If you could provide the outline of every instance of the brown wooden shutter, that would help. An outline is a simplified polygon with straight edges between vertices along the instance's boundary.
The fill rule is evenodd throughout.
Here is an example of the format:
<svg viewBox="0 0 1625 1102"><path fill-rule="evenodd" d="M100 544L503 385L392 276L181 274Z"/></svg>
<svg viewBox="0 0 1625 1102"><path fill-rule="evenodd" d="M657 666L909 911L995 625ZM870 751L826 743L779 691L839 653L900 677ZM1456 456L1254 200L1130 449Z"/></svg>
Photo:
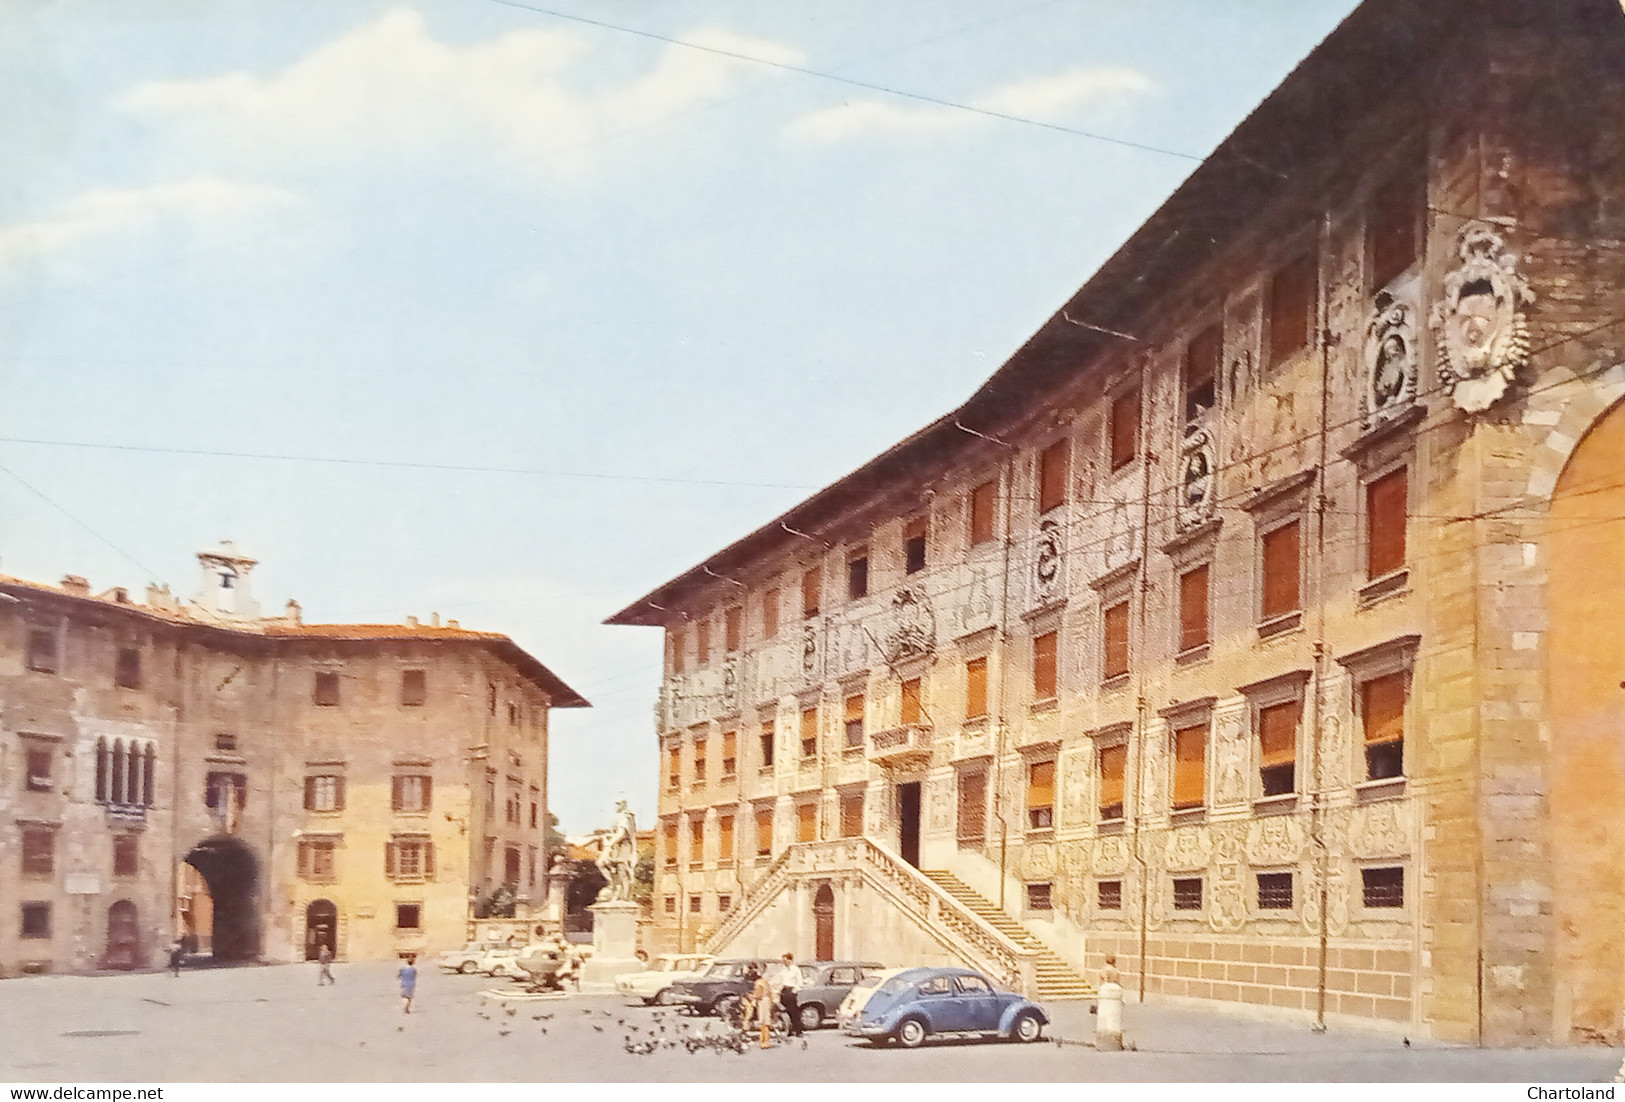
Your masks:
<svg viewBox="0 0 1625 1102"><path fill-rule="evenodd" d="M731 775L736 771L737 761L737 736L735 731L724 732L722 750L724 775Z"/></svg>
<svg viewBox="0 0 1625 1102"><path fill-rule="evenodd" d="M671 629L668 634L670 640L671 660L671 666L673 674L680 674L684 672L683 634L679 630ZM494 715L494 699L491 705Z"/></svg>
<svg viewBox="0 0 1625 1102"><path fill-rule="evenodd" d="M665 844L665 864L676 864L678 857L678 830L676 822L672 820L665 823L663 829Z"/></svg>
<svg viewBox="0 0 1625 1102"><path fill-rule="evenodd" d="M1309 345L1318 280L1313 253L1306 253L1283 266L1275 275L1270 284L1269 323L1270 367L1278 365Z"/></svg>
<svg viewBox="0 0 1625 1102"><path fill-rule="evenodd" d="M1404 736L1404 712L1406 700L1405 674L1400 671L1365 681L1361 686L1363 727L1366 745L1373 746L1400 742Z"/></svg>
<svg viewBox="0 0 1625 1102"><path fill-rule="evenodd" d="M1187 421L1194 419L1202 410L1212 408L1215 400L1216 381L1222 356L1222 329L1218 323L1201 330L1187 345L1184 368L1185 416Z"/></svg>
<svg viewBox="0 0 1625 1102"><path fill-rule="evenodd" d="M1366 484L1368 579L1378 578L1404 567L1406 554L1407 505L1407 468L1400 468Z"/></svg>
<svg viewBox="0 0 1625 1102"><path fill-rule="evenodd" d="M1184 652L1209 643L1209 566L1204 564L1180 576L1180 640L1179 651Z"/></svg>
<svg viewBox="0 0 1625 1102"><path fill-rule="evenodd" d="M961 772L958 779L957 820L957 837L962 841L981 841L985 836L987 772L980 770L969 772Z"/></svg>
<svg viewBox="0 0 1625 1102"><path fill-rule="evenodd" d="M997 484L993 480L977 486L971 493L971 525L970 542L974 546L994 539Z"/></svg>
<svg viewBox="0 0 1625 1102"><path fill-rule="evenodd" d="M1057 660L1058 632L1051 631L1035 637L1033 641L1033 684L1035 700L1046 700L1054 698L1057 694Z"/></svg>
<svg viewBox="0 0 1625 1102"><path fill-rule="evenodd" d="M1129 671L1130 654L1129 639L1129 602L1125 600L1106 609L1103 615L1104 660L1103 665L1103 677L1109 679L1125 674Z"/></svg>
<svg viewBox="0 0 1625 1102"><path fill-rule="evenodd" d="M772 849L773 829L773 811L769 808L758 809L755 816L757 856L764 856L770 854Z"/></svg>
<svg viewBox="0 0 1625 1102"><path fill-rule="evenodd" d="M671 746L667 752L668 765L667 776L667 787L674 789L680 787L681 775L681 753L680 746Z"/></svg>
<svg viewBox="0 0 1625 1102"><path fill-rule="evenodd" d="M1407 171L1381 185L1374 193L1367 210L1366 227L1366 249L1371 291L1381 290L1414 265L1421 255L1421 222L1426 203L1426 184L1419 173Z"/></svg>
<svg viewBox="0 0 1625 1102"><path fill-rule="evenodd" d="M1069 440L1064 438L1046 447L1041 453L1039 463L1039 512L1046 512L1063 504L1067 498L1067 485L1069 474Z"/></svg>
<svg viewBox="0 0 1625 1102"><path fill-rule="evenodd" d="M900 723L905 726L921 724L922 720L921 680L917 678L905 681L902 686Z"/></svg>
<svg viewBox="0 0 1625 1102"><path fill-rule="evenodd" d="M798 841L804 843L817 841L817 804L806 803L798 805L797 810L798 832Z"/></svg>
<svg viewBox="0 0 1625 1102"><path fill-rule="evenodd" d="M863 743L865 710L865 697L861 693L846 698L844 719L845 731L845 746L850 747L861 747Z"/></svg>
<svg viewBox="0 0 1625 1102"><path fill-rule="evenodd" d="M696 816L689 819L689 838L688 855L690 864L698 864L703 862L705 825L702 817Z"/></svg>
<svg viewBox="0 0 1625 1102"><path fill-rule="evenodd" d="M741 643L742 612L738 606L727 610L725 614L725 646L728 653L736 652L740 647Z"/></svg>
<svg viewBox="0 0 1625 1102"><path fill-rule="evenodd" d="M346 801L346 778L341 775L334 777L334 792L335 810L341 811L345 809Z"/></svg>
<svg viewBox="0 0 1625 1102"><path fill-rule="evenodd" d="M1140 416L1140 390L1135 388L1118 396L1112 403L1110 420L1111 467L1115 470L1132 463L1137 456Z"/></svg>
<svg viewBox="0 0 1625 1102"><path fill-rule="evenodd" d="M863 792L845 792L841 797L841 837L846 838L860 837L863 832L863 813L864 799Z"/></svg>
<svg viewBox="0 0 1625 1102"><path fill-rule="evenodd" d="M306 776L304 783L304 808L307 810L316 810L316 778L312 776Z"/></svg>
<svg viewBox="0 0 1625 1102"><path fill-rule="evenodd" d="M709 663L710 651L710 620L702 620L696 625L697 647L697 662L701 667Z"/></svg>
<svg viewBox="0 0 1625 1102"><path fill-rule="evenodd" d="M397 775L392 778L392 810L399 811L403 809L404 786L405 778Z"/></svg>
<svg viewBox="0 0 1625 1102"><path fill-rule="evenodd" d="M1197 725L1175 731L1175 749L1173 806L1176 810L1203 806L1205 802L1205 761L1207 738L1207 725Z"/></svg>
<svg viewBox="0 0 1625 1102"><path fill-rule="evenodd" d="M723 815L718 817L719 853L719 861L732 862L734 855L734 815Z"/></svg>
<svg viewBox="0 0 1625 1102"><path fill-rule="evenodd" d="M1054 794L1055 764L1053 760L1030 763L1028 770L1027 807L1029 811L1038 808L1053 808Z"/></svg>
<svg viewBox="0 0 1625 1102"><path fill-rule="evenodd" d="M422 844L422 873L425 878L432 879L435 874L435 850L434 843L430 840L425 840Z"/></svg>
<svg viewBox="0 0 1625 1102"><path fill-rule="evenodd" d="M987 716L987 659L982 657L966 661L967 688L966 693L966 717L970 719Z"/></svg>
<svg viewBox="0 0 1625 1102"><path fill-rule="evenodd" d="M1279 765L1293 764L1295 760L1295 740L1302 707L1301 701L1293 700L1260 709L1259 718L1261 749L1261 767L1266 768Z"/></svg>
<svg viewBox="0 0 1625 1102"><path fill-rule="evenodd" d="M1296 519L1266 534L1262 539L1263 573L1262 617L1267 620L1301 609L1299 589L1301 566L1300 528Z"/></svg>
<svg viewBox="0 0 1625 1102"><path fill-rule="evenodd" d="M421 778L421 804L418 810L427 811L431 809L433 800L432 791L432 777L424 774Z"/></svg>
<svg viewBox="0 0 1625 1102"><path fill-rule="evenodd" d="M801 714L800 736L802 740L802 752L804 757L811 757L816 755L819 730L818 719L818 708L814 706L804 710Z"/></svg>
<svg viewBox="0 0 1625 1102"><path fill-rule="evenodd" d="M397 848L397 843L392 840L385 844L385 877L394 878L397 874L398 865Z"/></svg>
<svg viewBox="0 0 1625 1102"><path fill-rule="evenodd" d="M765 639L772 639L777 636L779 623L779 606L781 599L781 592L778 587L768 589L763 599L763 633Z"/></svg>
<svg viewBox="0 0 1625 1102"><path fill-rule="evenodd" d="M1127 745L1119 745L1100 749L1099 754L1100 787L1099 802L1102 818L1112 818L1121 817L1123 813L1125 767L1127 758Z"/></svg>

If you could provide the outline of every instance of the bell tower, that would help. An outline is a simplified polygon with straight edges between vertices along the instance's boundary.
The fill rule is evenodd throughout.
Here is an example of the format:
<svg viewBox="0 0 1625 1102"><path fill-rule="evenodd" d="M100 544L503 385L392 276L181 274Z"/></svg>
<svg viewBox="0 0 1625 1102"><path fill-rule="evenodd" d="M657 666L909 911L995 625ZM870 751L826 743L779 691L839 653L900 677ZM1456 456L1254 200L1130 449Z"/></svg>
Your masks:
<svg viewBox="0 0 1625 1102"><path fill-rule="evenodd" d="M250 575L258 561L239 552L230 540L222 540L216 547L197 553L202 573L202 584L196 600L198 606L219 616L236 619L250 619L259 617L259 607L252 594Z"/></svg>

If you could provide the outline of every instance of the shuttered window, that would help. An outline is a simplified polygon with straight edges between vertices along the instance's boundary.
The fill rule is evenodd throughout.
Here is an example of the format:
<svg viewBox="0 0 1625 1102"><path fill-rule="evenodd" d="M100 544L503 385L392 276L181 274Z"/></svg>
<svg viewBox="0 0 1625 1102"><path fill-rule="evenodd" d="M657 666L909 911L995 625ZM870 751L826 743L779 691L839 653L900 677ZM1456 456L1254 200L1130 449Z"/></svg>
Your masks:
<svg viewBox="0 0 1625 1102"><path fill-rule="evenodd" d="M334 841L329 839L306 839L299 840L297 851L297 874L300 879L313 882L330 882L335 878L336 854L336 846Z"/></svg>
<svg viewBox="0 0 1625 1102"><path fill-rule="evenodd" d="M1111 469L1117 470L1133 462L1137 455L1141 414L1141 395L1139 389L1135 388L1120 395L1113 400L1110 413L1109 436Z"/></svg>
<svg viewBox="0 0 1625 1102"><path fill-rule="evenodd" d="M707 762L706 752L707 748L707 739L699 737L694 740L693 747L693 774L696 785L702 785L706 782Z"/></svg>
<svg viewBox="0 0 1625 1102"><path fill-rule="evenodd" d="M804 618L810 618L818 615L820 610L821 594L821 575L820 568L815 567L808 570L803 574L801 587Z"/></svg>
<svg viewBox="0 0 1625 1102"><path fill-rule="evenodd" d="M987 659L983 657L966 661L966 716L968 720L987 716Z"/></svg>
<svg viewBox="0 0 1625 1102"><path fill-rule="evenodd" d="M867 549L865 548L852 554L848 559L847 565L848 573L848 599L857 599L866 596L868 592L868 562Z"/></svg>
<svg viewBox="0 0 1625 1102"><path fill-rule="evenodd" d="M395 775L392 785L392 809L399 812L425 812L429 810L432 802L432 778L426 775Z"/></svg>
<svg viewBox="0 0 1625 1102"><path fill-rule="evenodd" d="M1098 755L1100 781L1099 792L1099 812L1101 821L1121 819L1124 815L1124 781L1127 756L1127 745L1100 748Z"/></svg>
<svg viewBox="0 0 1625 1102"><path fill-rule="evenodd" d="M342 811L345 806L345 778L340 775L314 775L305 777L304 806L306 810L323 812Z"/></svg>
<svg viewBox="0 0 1625 1102"><path fill-rule="evenodd" d="M1027 794L1026 798L1029 829L1048 829L1054 826L1055 761L1048 760L1029 763L1027 771Z"/></svg>
<svg viewBox="0 0 1625 1102"><path fill-rule="evenodd" d="M1103 613L1103 679L1108 680L1128 673L1130 661L1129 630L1129 602L1124 600L1105 609Z"/></svg>
<svg viewBox="0 0 1625 1102"><path fill-rule="evenodd" d="M1034 637L1032 642L1034 699L1040 701L1054 698L1057 694L1057 662L1058 632L1052 631Z"/></svg>
<svg viewBox="0 0 1625 1102"><path fill-rule="evenodd" d="M771 808L762 808L757 810L755 814L756 834L756 852L759 857L771 856L773 844L773 812Z"/></svg>
<svg viewBox="0 0 1625 1102"><path fill-rule="evenodd" d="M735 776L737 763L737 734L733 731L726 731L722 737L722 747L721 776L726 777Z"/></svg>
<svg viewBox="0 0 1625 1102"><path fill-rule="evenodd" d="M1039 457L1039 512L1047 512L1065 503L1067 496L1067 484L1069 473L1069 440L1062 439L1045 448Z"/></svg>
<svg viewBox="0 0 1625 1102"><path fill-rule="evenodd" d="M861 748L864 744L865 697L860 693L845 698L844 733L844 744L847 749Z"/></svg>
<svg viewBox="0 0 1625 1102"><path fill-rule="evenodd" d="M959 841L966 844L979 845L985 840L987 772L981 770L960 772L958 778L956 834Z"/></svg>
<svg viewBox="0 0 1625 1102"><path fill-rule="evenodd" d="M1178 650L1182 653L1205 645L1210 641L1209 626L1209 565L1203 564L1181 575L1179 581L1180 637Z"/></svg>
<svg viewBox="0 0 1625 1102"><path fill-rule="evenodd" d="M1219 324L1213 324L1197 334L1187 345L1184 369L1185 418L1187 423L1194 421L1204 412L1211 409L1215 403L1216 385L1222 354L1222 330Z"/></svg>
<svg viewBox="0 0 1625 1102"><path fill-rule="evenodd" d="M1309 346L1312 331L1317 279L1313 253L1306 253L1283 266L1271 280L1269 295L1269 339L1270 367L1275 367Z"/></svg>
<svg viewBox="0 0 1625 1102"><path fill-rule="evenodd" d="M797 806L797 837L799 842L817 842L817 805L813 803L805 803Z"/></svg>
<svg viewBox="0 0 1625 1102"><path fill-rule="evenodd" d="M718 853L719 863L730 864L734 861L735 853L735 819L732 813L718 816Z"/></svg>
<svg viewBox="0 0 1625 1102"><path fill-rule="evenodd" d="M668 867L677 865L678 859L678 826L676 820L669 820L663 824L664 846L664 862Z"/></svg>
<svg viewBox="0 0 1625 1102"><path fill-rule="evenodd" d="M1367 560L1367 579L1379 578L1404 568L1406 556L1407 499L1407 468L1400 468L1366 484Z"/></svg>
<svg viewBox="0 0 1625 1102"><path fill-rule="evenodd" d="M769 768L773 766L775 758L775 724L771 721L763 722L759 737L761 764L762 768Z"/></svg>
<svg viewBox="0 0 1625 1102"><path fill-rule="evenodd" d="M924 569L926 562L928 525L925 517L919 517L909 521L905 527L904 546L905 573L912 574Z"/></svg>
<svg viewBox="0 0 1625 1102"><path fill-rule="evenodd" d="M668 631L669 644L671 657L671 670L674 675L682 674L684 670L684 639L682 633L675 629ZM490 707L494 715L494 685L492 689Z"/></svg>
<svg viewBox="0 0 1625 1102"><path fill-rule="evenodd" d="M32 877L51 876L55 867L55 828L24 828L21 832L21 870L23 875Z"/></svg>
<svg viewBox="0 0 1625 1102"><path fill-rule="evenodd" d="M1205 805L1206 778L1205 769L1208 727L1203 724L1178 729L1174 735L1174 763L1173 806L1176 811L1201 807Z"/></svg>
<svg viewBox="0 0 1625 1102"><path fill-rule="evenodd" d="M772 639L777 636L779 628L779 607L781 599L781 592L779 588L774 587L767 590L763 598L762 612L763 620L763 639Z"/></svg>
<svg viewBox="0 0 1625 1102"><path fill-rule="evenodd" d="M1360 687L1361 708L1369 780L1381 780L1403 775L1404 716L1407 696L1406 673L1399 671L1363 682Z"/></svg>
<svg viewBox="0 0 1625 1102"><path fill-rule="evenodd" d="M742 609L736 606L727 610L725 614L725 646L727 654L738 651L741 645L742 625Z"/></svg>
<svg viewBox="0 0 1625 1102"><path fill-rule="evenodd" d="M1261 541L1262 567L1262 592L1261 609L1262 619L1267 621L1299 610L1301 606L1300 589L1301 557L1300 521L1293 520L1265 534Z"/></svg>
<svg viewBox="0 0 1625 1102"><path fill-rule="evenodd" d="M1261 755L1260 759L1262 790L1264 796L1282 795L1295 792L1295 767L1296 735L1302 708L1302 700L1293 700L1259 709L1258 718Z"/></svg>
<svg viewBox="0 0 1625 1102"><path fill-rule="evenodd" d="M679 789L681 782L681 748L676 744L667 749L667 787L671 790Z"/></svg>
<svg viewBox="0 0 1625 1102"><path fill-rule="evenodd" d="M398 837L385 844L385 869L387 877L401 880L432 879L434 875L434 848L430 839L418 837Z"/></svg>
<svg viewBox="0 0 1625 1102"><path fill-rule="evenodd" d="M840 797L840 834L842 838L852 838L861 836L863 831L864 796L862 790L842 793Z"/></svg>
<svg viewBox="0 0 1625 1102"><path fill-rule="evenodd" d="M1419 173L1407 172L1381 185L1373 194L1367 211L1366 228L1366 249L1371 291L1381 290L1413 266L1421 256L1421 218L1426 202L1426 185Z"/></svg>
<svg viewBox="0 0 1625 1102"><path fill-rule="evenodd" d="M818 708L814 706L802 711L800 726L801 752L803 758L811 758L816 756L818 751Z"/></svg>
<svg viewBox="0 0 1625 1102"><path fill-rule="evenodd" d="M972 546L991 541L995 533L995 517L997 497L997 481L988 481L976 487L972 492L970 498L970 542Z"/></svg>
<svg viewBox="0 0 1625 1102"><path fill-rule="evenodd" d="M702 816L692 816L689 821L688 850L688 861L691 866L696 866L703 863L705 826Z"/></svg>
<svg viewBox="0 0 1625 1102"><path fill-rule="evenodd" d="M709 620L700 620L696 626L697 650L697 663L702 667L709 662L711 637Z"/></svg>
<svg viewBox="0 0 1625 1102"><path fill-rule="evenodd" d="M905 726L921 724L922 720L922 683L920 678L903 681L901 693L901 706L900 723Z"/></svg>

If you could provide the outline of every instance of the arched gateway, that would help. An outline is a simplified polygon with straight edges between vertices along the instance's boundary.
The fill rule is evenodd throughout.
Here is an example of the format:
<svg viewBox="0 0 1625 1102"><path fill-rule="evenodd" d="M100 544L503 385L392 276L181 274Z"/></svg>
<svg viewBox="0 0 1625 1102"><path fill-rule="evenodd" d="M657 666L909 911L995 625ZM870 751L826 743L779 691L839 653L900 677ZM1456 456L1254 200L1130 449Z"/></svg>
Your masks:
<svg viewBox="0 0 1625 1102"><path fill-rule="evenodd" d="M257 959L261 950L258 859L245 841L233 835L217 835L201 842L186 855L185 862L197 869L206 882L212 901L212 954L218 961L248 961Z"/></svg>

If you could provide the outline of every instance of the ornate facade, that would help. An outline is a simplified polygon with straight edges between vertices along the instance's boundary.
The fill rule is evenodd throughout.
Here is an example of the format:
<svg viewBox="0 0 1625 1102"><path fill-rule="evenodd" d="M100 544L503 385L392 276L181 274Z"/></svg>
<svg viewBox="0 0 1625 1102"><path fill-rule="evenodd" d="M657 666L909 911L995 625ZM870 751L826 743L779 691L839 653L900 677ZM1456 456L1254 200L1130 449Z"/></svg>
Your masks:
<svg viewBox="0 0 1625 1102"><path fill-rule="evenodd" d="M1115 952L1131 993L1255 1003L1302 1015L1349 1015L1444 1038L1510 1043L1620 1037L1625 1004L1625 700L1591 641L1624 643L1625 414L1615 404L1625 393L1625 23L1614 0L1522 4L1369 0L1309 57L1090 280L962 407L611 618L665 628L669 642L658 714L662 767L655 917L684 941L907 960L972 960L1044 991L1044 953L1086 974Z"/></svg>

